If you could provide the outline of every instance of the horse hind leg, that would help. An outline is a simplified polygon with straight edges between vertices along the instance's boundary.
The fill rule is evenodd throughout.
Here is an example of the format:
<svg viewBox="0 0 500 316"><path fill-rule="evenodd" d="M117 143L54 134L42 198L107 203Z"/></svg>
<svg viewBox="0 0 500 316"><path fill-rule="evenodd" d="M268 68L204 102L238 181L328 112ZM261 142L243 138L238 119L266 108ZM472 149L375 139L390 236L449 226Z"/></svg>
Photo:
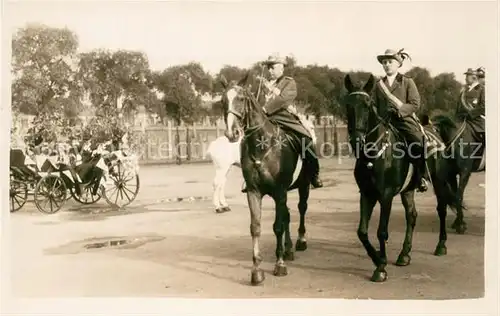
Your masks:
<svg viewBox="0 0 500 316"><path fill-rule="evenodd" d="M396 264L398 266L406 266L410 264L411 260L410 254L412 249L412 240L413 236L414 228L416 224L417 214L414 198L414 190L410 190L401 194L402 203L405 209L406 229L405 238L402 249L397 259Z"/></svg>
<svg viewBox="0 0 500 316"><path fill-rule="evenodd" d="M310 187L308 181L305 181L305 184L301 185L298 189L299 195L299 199L298 208L300 216L298 232L298 238L295 247L296 251L305 251L307 248L307 241L305 236L306 232L305 222L305 218L308 207L308 200L310 191Z"/></svg>

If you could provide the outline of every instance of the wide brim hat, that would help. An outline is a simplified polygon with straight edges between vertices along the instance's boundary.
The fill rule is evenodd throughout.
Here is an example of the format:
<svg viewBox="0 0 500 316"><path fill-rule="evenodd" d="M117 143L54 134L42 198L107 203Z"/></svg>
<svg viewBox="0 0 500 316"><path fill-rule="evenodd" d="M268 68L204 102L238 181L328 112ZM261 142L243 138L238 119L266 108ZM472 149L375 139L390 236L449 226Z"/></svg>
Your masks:
<svg viewBox="0 0 500 316"><path fill-rule="evenodd" d="M468 68L466 72L464 72L464 75L473 75L477 76L478 74L477 70L471 69L473 68Z"/></svg>
<svg viewBox="0 0 500 316"><path fill-rule="evenodd" d="M278 54L273 54L268 57L267 60L261 62L261 64L267 66L277 64L283 64L285 67L287 64L287 62L285 57L282 57Z"/></svg>
<svg viewBox="0 0 500 316"><path fill-rule="evenodd" d="M392 49L387 49L384 53L377 56L377 58L378 62L382 64L383 60L390 59L394 59L399 62L400 65L404 64L403 63L403 58L400 53L400 52L397 51Z"/></svg>
<svg viewBox="0 0 500 316"><path fill-rule="evenodd" d="M483 67L479 67L476 71L479 78L484 78L485 76L485 68Z"/></svg>

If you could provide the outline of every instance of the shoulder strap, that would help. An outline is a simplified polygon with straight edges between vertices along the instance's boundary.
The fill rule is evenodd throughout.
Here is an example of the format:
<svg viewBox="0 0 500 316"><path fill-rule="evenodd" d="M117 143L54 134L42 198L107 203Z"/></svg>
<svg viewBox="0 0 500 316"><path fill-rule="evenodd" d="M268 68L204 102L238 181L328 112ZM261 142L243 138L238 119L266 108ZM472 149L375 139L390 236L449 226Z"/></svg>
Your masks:
<svg viewBox="0 0 500 316"><path fill-rule="evenodd" d="M404 103L391 93L388 88L383 81L384 80L380 80L379 79L378 84L382 91L385 97L393 104L400 108L401 107L402 107Z"/></svg>
<svg viewBox="0 0 500 316"><path fill-rule="evenodd" d="M461 103L465 108L470 110L471 108L472 110L473 106L467 102L466 98L465 100L466 88L463 88L463 89L460 96Z"/></svg>

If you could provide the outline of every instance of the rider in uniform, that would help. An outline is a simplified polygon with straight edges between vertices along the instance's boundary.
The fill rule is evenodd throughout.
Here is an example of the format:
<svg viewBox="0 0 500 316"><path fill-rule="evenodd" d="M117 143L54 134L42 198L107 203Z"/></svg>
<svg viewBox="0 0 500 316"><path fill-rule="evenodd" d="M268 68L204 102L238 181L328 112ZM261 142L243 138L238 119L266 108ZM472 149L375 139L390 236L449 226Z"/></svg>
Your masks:
<svg viewBox="0 0 500 316"><path fill-rule="evenodd" d="M423 192L427 190L427 182L425 178L426 172L425 161L424 136L416 114L420 106L421 99L418 91L413 79L404 75L399 73L399 69L403 64L404 60L410 56L402 50L397 51L388 48L384 54L378 55L377 59L382 65L386 75L377 82L374 92L374 98L376 103L378 114L382 117L390 117L391 123L398 131L402 133L407 142L410 155L410 159L415 166L417 176L419 180L418 191Z"/></svg>
<svg viewBox="0 0 500 316"><path fill-rule="evenodd" d="M287 64L286 59L274 54L261 64L269 70L271 81L259 76L265 97L263 109L270 119L278 124L288 132L297 134L302 138L301 147L301 155L305 150L304 162L309 174L311 174L311 185L315 188L319 188L323 186L322 182L319 177L319 161L313 141L313 136L307 127L304 126L298 116L294 103L297 93L297 88L295 80L292 77L284 76L284 68ZM246 187L241 191L246 193Z"/></svg>
<svg viewBox="0 0 500 316"><path fill-rule="evenodd" d="M465 120L473 130L474 134L482 143L484 148L485 142L485 88L478 80L478 71L470 68L464 73L466 84L461 90L456 112L456 116L460 119Z"/></svg>
<svg viewBox="0 0 500 316"><path fill-rule="evenodd" d="M484 88L485 86L485 68L483 67L479 67L477 70L478 77L479 83L483 85Z"/></svg>

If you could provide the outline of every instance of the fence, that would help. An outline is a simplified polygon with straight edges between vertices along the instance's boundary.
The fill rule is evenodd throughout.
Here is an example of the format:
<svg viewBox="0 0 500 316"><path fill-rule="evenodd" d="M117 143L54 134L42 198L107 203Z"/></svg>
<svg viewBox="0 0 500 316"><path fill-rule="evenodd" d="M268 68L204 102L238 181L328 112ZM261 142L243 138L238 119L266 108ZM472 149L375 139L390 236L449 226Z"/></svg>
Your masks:
<svg viewBox="0 0 500 316"><path fill-rule="evenodd" d="M170 125L149 126L141 130L135 130L135 150L140 156L139 160L141 164L157 164L209 162L210 158L206 152L211 141L224 134L224 129L221 127L209 126L211 127L174 127ZM350 151L347 142L347 131L346 126L342 125L333 126L331 125L315 126L318 154L322 157L330 157L338 155L348 155ZM178 140L176 135L179 135Z"/></svg>

